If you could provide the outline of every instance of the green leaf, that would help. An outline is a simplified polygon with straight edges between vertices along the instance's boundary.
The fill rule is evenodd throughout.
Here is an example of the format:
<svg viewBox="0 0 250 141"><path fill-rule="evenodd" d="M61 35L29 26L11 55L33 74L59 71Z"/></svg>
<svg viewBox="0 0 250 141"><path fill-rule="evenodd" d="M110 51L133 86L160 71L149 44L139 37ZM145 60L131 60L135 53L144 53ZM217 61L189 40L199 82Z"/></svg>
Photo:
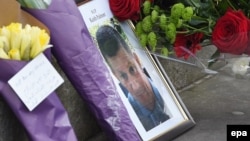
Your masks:
<svg viewBox="0 0 250 141"><path fill-rule="evenodd" d="M200 0L185 0L185 2L189 4L191 6L193 6L199 8L200 6L200 2L201 4Z"/></svg>
<svg viewBox="0 0 250 141"><path fill-rule="evenodd" d="M196 16L194 16L191 18L191 22L190 20L189 24L194 25L204 24L208 24L208 20L207 19Z"/></svg>

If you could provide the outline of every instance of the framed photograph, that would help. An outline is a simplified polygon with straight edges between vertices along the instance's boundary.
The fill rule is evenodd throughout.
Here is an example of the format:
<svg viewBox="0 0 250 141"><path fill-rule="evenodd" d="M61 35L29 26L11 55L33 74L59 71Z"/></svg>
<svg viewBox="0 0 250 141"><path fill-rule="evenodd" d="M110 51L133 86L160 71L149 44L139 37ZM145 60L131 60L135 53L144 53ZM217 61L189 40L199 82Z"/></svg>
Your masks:
<svg viewBox="0 0 250 141"><path fill-rule="evenodd" d="M134 28L131 21L120 22L115 18L110 10L108 0L92 0L80 5L79 4L79 9L92 37L102 56L105 63L109 69L118 92L125 106L138 133L143 141L160 140L168 141L174 138L195 125L195 123L172 84L156 57L149 53L146 48L142 48L133 30Z"/></svg>

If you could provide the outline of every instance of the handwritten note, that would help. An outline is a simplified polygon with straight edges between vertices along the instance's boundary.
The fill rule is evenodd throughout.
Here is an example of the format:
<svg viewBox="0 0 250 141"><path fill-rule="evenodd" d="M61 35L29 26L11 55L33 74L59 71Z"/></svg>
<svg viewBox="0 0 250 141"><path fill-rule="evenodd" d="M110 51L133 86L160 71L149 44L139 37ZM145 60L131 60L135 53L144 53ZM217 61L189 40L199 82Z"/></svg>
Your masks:
<svg viewBox="0 0 250 141"><path fill-rule="evenodd" d="M15 75L8 81L9 84L19 97L29 110L31 111L36 107L50 94L64 82L64 81L46 57L42 54L40 54L29 63Z"/></svg>

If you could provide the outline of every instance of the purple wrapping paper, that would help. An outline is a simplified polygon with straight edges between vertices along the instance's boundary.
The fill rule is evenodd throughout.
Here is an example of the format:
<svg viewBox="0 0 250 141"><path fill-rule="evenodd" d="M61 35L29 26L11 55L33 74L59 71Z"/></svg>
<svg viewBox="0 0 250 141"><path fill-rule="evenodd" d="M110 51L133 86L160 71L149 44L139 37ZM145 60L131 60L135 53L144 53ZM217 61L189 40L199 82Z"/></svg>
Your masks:
<svg viewBox="0 0 250 141"><path fill-rule="evenodd" d="M52 93L41 103L32 111L30 112L19 98L18 96L8 84L8 80L13 76L29 62L24 61L6 60L0 58L0 64L1 68L0 71L0 94L4 99L13 112L20 122L24 127L27 132L28 136L31 141L77 141L76 137L70 122L66 111L60 101L55 92ZM49 49L45 52L48 53ZM51 55L46 55L49 56Z"/></svg>
<svg viewBox="0 0 250 141"><path fill-rule="evenodd" d="M51 41L53 45L52 52L57 60L62 69L65 73L82 98L86 101L103 129L111 140L120 141L137 141L141 140L129 116L127 111L120 98L110 74L109 73L97 48L93 42L76 4L73 0L52 0L51 4L46 10L32 9L24 9L29 13L40 20L48 27L51 32Z"/></svg>

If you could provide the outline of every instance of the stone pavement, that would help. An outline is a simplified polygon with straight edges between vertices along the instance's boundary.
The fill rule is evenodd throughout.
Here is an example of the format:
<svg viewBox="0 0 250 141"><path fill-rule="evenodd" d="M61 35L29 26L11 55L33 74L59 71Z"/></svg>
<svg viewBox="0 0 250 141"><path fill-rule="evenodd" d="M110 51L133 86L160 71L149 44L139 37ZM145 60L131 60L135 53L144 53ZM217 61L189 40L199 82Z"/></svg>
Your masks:
<svg viewBox="0 0 250 141"><path fill-rule="evenodd" d="M194 127L174 139L174 141L227 141L227 125L232 124L238 124L245 125L250 124L250 109L249 111L250 103L250 80L239 79L226 74L221 73L211 76L209 75L192 84L189 88L178 92L183 101L193 118L196 123Z"/></svg>

